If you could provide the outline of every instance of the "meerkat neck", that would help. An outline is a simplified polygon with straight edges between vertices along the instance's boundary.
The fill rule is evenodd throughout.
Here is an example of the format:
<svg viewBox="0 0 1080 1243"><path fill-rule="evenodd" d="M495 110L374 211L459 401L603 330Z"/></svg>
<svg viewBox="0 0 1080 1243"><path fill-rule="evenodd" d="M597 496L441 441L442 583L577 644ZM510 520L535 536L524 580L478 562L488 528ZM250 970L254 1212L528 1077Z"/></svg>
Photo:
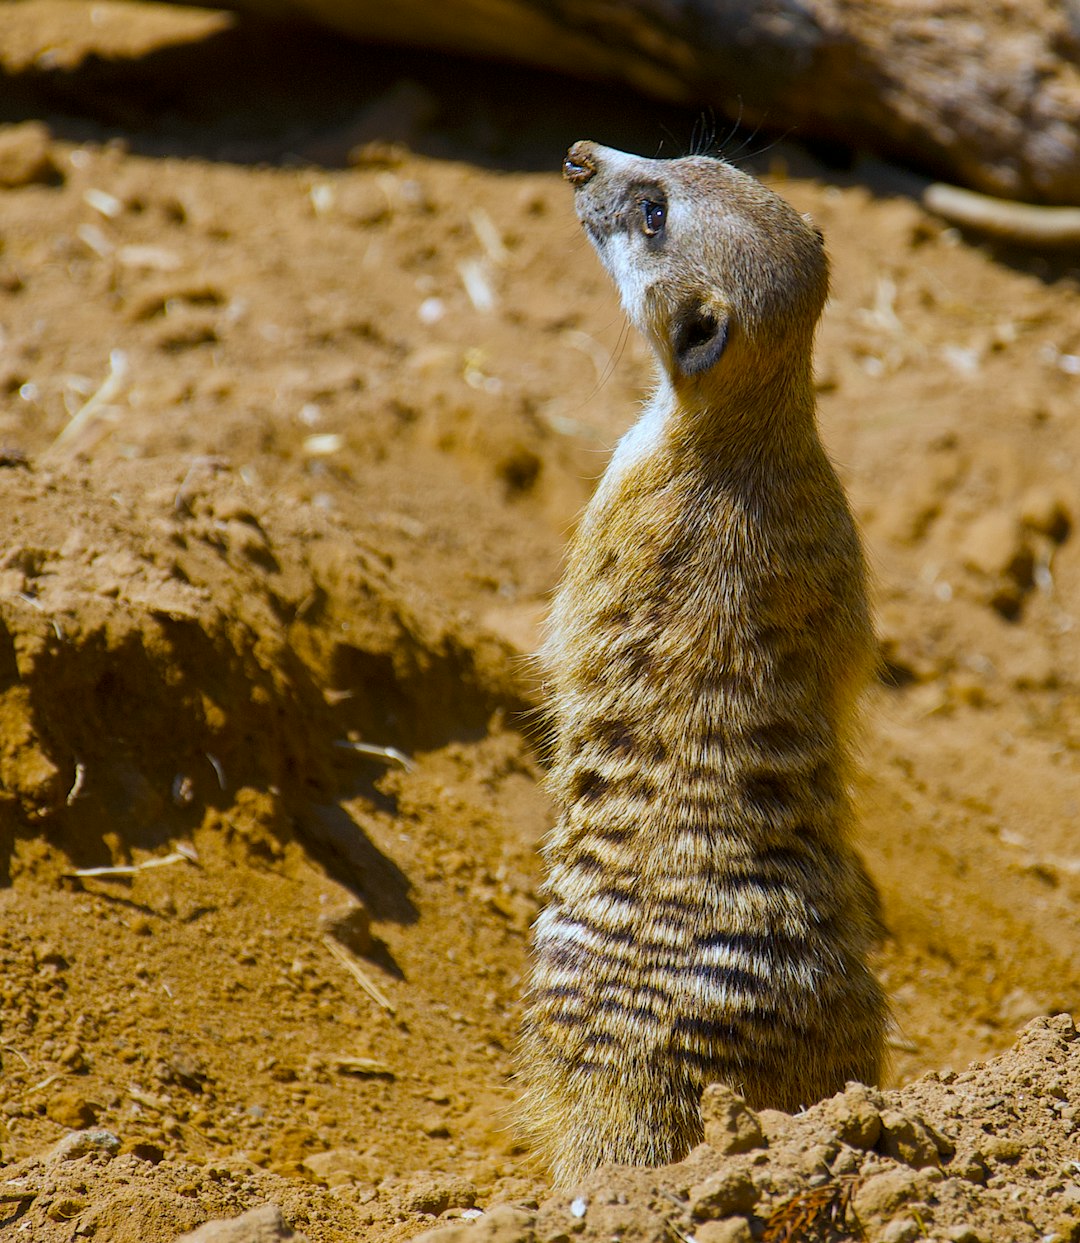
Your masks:
<svg viewBox="0 0 1080 1243"><path fill-rule="evenodd" d="M655 390L636 421L619 442L600 487L601 504L604 492L623 488L642 465L665 461L669 471L677 474L687 469L721 477L758 476L764 471L774 472L780 463L786 476L803 464L815 463L822 454L812 387L788 372L773 377L767 382L689 387L678 392L668 375L660 373Z"/></svg>

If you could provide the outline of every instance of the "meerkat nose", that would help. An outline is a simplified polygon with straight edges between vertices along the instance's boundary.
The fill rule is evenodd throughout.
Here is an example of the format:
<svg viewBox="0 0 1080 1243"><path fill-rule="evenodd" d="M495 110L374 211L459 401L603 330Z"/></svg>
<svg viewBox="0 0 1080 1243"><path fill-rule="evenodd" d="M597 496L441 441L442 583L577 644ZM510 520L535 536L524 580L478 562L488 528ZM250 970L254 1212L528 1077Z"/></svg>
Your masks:
<svg viewBox="0 0 1080 1243"><path fill-rule="evenodd" d="M576 188L585 184L592 178L597 170L594 155L595 148L593 143L586 141L579 141L572 145L563 161L563 177Z"/></svg>

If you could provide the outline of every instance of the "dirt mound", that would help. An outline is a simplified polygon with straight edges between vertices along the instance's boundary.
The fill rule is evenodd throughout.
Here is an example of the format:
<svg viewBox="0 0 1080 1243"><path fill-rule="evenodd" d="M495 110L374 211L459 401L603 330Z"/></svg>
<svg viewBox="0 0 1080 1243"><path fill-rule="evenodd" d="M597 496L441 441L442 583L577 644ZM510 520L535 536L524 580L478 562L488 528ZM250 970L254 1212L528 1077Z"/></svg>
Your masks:
<svg viewBox="0 0 1080 1243"><path fill-rule="evenodd" d="M478 1210L478 1188L460 1175L433 1176L361 1190L343 1176L352 1168L348 1155L330 1152L308 1164L337 1188L322 1190L227 1161L204 1167L141 1153L117 1156L119 1140L106 1130L72 1132L48 1152L5 1169L4 1198L25 1208L20 1225L47 1242L69 1238L73 1219L82 1235L129 1243L148 1236L165 1238L209 1217L232 1218L264 1202L281 1206L284 1219L316 1237L385 1237L395 1221L452 1220L420 1236L428 1243L552 1243L560 1239L651 1243L673 1237L706 1243L857 1238L873 1243L908 1243L924 1237L967 1243L1002 1239L1071 1242L1080 1237L1080 1180L1075 1159L1080 1078L1080 1039L1065 1015L1034 1021L1006 1055L962 1072L930 1073L902 1091L879 1092L859 1084L795 1117L767 1110L755 1115L728 1089L710 1088L704 1103L707 1141L679 1163L656 1170L609 1168L539 1205L531 1194ZM227 1238L243 1243L290 1235L259 1231L262 1213Z"/></svg>
<svg viewBox="0 0 1080 1243"><path fill-rule="evenodd" d="M448 1149L456 1101L433 1063L504 1080L514 1031L506 1015L471 1049L451 1049L451 1031L477 1022L457 1008L489 971L508 996L533 908L524 847L502 851L497 807L520 808L540 827L543 811L533 759L499 721L521 707L515 659L503 642L452 619L393 577L382 555L311 504L276 510L219 461L157 462L112 467L105 494L88 473L9 466L0 481L13 532L4 560L3 807L10 903L3 933L6 1149L32 1148L59 1128L113 1125L123 1134L122 1153L156 1163L176 1142L318 1182L384 1179L375 1118L387 1107L412 1115L421 1146ZM380 929L418 923L417 885L397 864L402 844L430 853L423 888L454 888L410 956L391 948ZM292 1111L317 1082L323 1108L349 1082L365 1085L366 1143L350 1127L328 1165L325 1127L310 1109ZM504 862L475 876L476 853L450 847L486 834ZM435 994L400 1003L391 984L418 974L434 983ZM275 1021L308 1026L280 1044L260 1012L272 993ZM453 971L438 960L475 936L485 942ZM482 1133L499 1107L470 1101L477 1114L462 1130ZM436 748L442 760L417 774L408 755ZM426 1054L409 1053L419 1020ZM467 746L447 739L470 733L481 740Z"/></svg>
<svg viewBox="0 0 1080 1243"><path fill-rule="evenodd" d="M220 460L209 458L113 468L104 482L85 472L36 470L16 460L0 476L0 503L12 517L0 572L0 637L4 859L19 859L12 840L30 827L83 866L122 861L106 854L154 847L202 822L208 807L227 808L239 789L271 790L284 810L329 797L341 784L348 742L366 739L409 751L436 746L456 731L483 728L496 708L517 704L511 665L497 643L464 634L427 602L416 605L374 546L308 505L277 511Z"/></svg>
<svg viewBox="0 0 1080 1243"><path fill-rule="evenodd" d="M1073 1240L1080 1237L1080 1180L1076 1164L1076 1101L1080 1095L1080 1041L1068 1015L1034 1021L1007 1055L961 1073L929 1074L901 1092L878 1092L859 1084L795 1117L767 1110L755 1115L728 1089L709 1088L703 1103L707 1141L682 1162L659 1170L603 1169L579 1186L542 1204L495 1207L472 1225L447 1226L422 1236L427 1243L532 1243L570 1237L600 1243L616 1237L628 1243L692 1237L702 1243L862 1238L871 1243L908 1243L924 1237L971 1243L981 1240Z"/></svg>
<svg viewBox="0 0 1080 1243"><path fill-rule="evenodd" d="M314 1243L365 1237L383 1243L496 1208L481 1229L547 1239L625 1224L626 1237L739 1237L740 1226L695 1214L690 1189L734 1169L746 1221L836 1218L860 1203L875 1231L1024 1238L1021 1216L1064 1239L1074 1067L1064 1025L1030 1028L1019 1051L965 1078L1035 1017L1080 1010L1076 821L1080 811L1080 489L1080 268L975 247L893 193L883 170L836 171L788 145L752 163L829 237L835 279L818 352L822 426L868 537L886 676L868 698L858 790L862 850L882 894L889 934L878 963L897 1016L888 1081L865 1109L901 1113L957 1150L917 1173L879 1137L859 1148L823 1106L796 1120L760 1119L769 1145L717 1166L697 1152L681 1174L598 1174L581 1217L548 1192L513 1131L513 1048L541 837L547 827L540 692L528 661L573 518L649 382L649 361L580 233L556 169L569 141L584 136L653 151L657 116L578 95L522 120L517 79L306 40L287 47L212 13L122 4L27 0L6 10L0 41L0 199L0 876L0 1234L168 1242L200 1222L272 1201ZM867 1187L902 1188L888 1224Z"/></svg>

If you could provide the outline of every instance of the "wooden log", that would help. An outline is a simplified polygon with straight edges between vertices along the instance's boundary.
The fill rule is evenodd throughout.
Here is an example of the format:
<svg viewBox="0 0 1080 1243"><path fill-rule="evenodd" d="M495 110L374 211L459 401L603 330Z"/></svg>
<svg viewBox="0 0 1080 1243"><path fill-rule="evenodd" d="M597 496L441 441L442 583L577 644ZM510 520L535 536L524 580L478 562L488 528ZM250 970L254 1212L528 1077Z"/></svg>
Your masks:
<svg viewBox="0 0 1080 1243"><path fill-rule="evenodd" d="M411 44L535 64L579 77L622 81L660 100L712 107L736 119L805 138L821 138L875 151L991 195L1055 204L1080 204L1080 5L1073 0L1017 0L997 6L978 0L434 0L232 0L232 5L266 16L301 16L362 39Z"/></svg>

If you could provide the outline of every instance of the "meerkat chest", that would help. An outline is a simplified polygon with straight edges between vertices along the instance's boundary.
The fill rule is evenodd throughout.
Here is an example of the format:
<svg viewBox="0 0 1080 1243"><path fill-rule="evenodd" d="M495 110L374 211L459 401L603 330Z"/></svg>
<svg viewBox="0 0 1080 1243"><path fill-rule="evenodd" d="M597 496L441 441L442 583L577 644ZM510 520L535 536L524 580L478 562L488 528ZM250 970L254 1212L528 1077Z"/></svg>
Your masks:
<svg viewBox="0 0 1080 1243"><path fill-rule="evenodd" d="M687 472L671 472L665 463L644 460L631 469L619 468L612 480L605 479L587 512L570 555L566 587L570 595L594 613L616 605L633 613L660 608L671 616L681 611L721 613L735 603L741 587L772 555L767 534L736 498Z"/></svg>
<svg viewBox="0 0 1080 1243"><path fill-rule="evenodd" d="M810 470L779 469L764 479L684 464L647 442L614 459L586 513L571 550L563 586L556 601L549 655L563 668L623 669L631 681L637 668L663 669L678 679L694 669L752 667L761 664L762 652L832 630L837 644L842 640L835 628L861 597L861 559L854 527L831 468Z"/></svg>

